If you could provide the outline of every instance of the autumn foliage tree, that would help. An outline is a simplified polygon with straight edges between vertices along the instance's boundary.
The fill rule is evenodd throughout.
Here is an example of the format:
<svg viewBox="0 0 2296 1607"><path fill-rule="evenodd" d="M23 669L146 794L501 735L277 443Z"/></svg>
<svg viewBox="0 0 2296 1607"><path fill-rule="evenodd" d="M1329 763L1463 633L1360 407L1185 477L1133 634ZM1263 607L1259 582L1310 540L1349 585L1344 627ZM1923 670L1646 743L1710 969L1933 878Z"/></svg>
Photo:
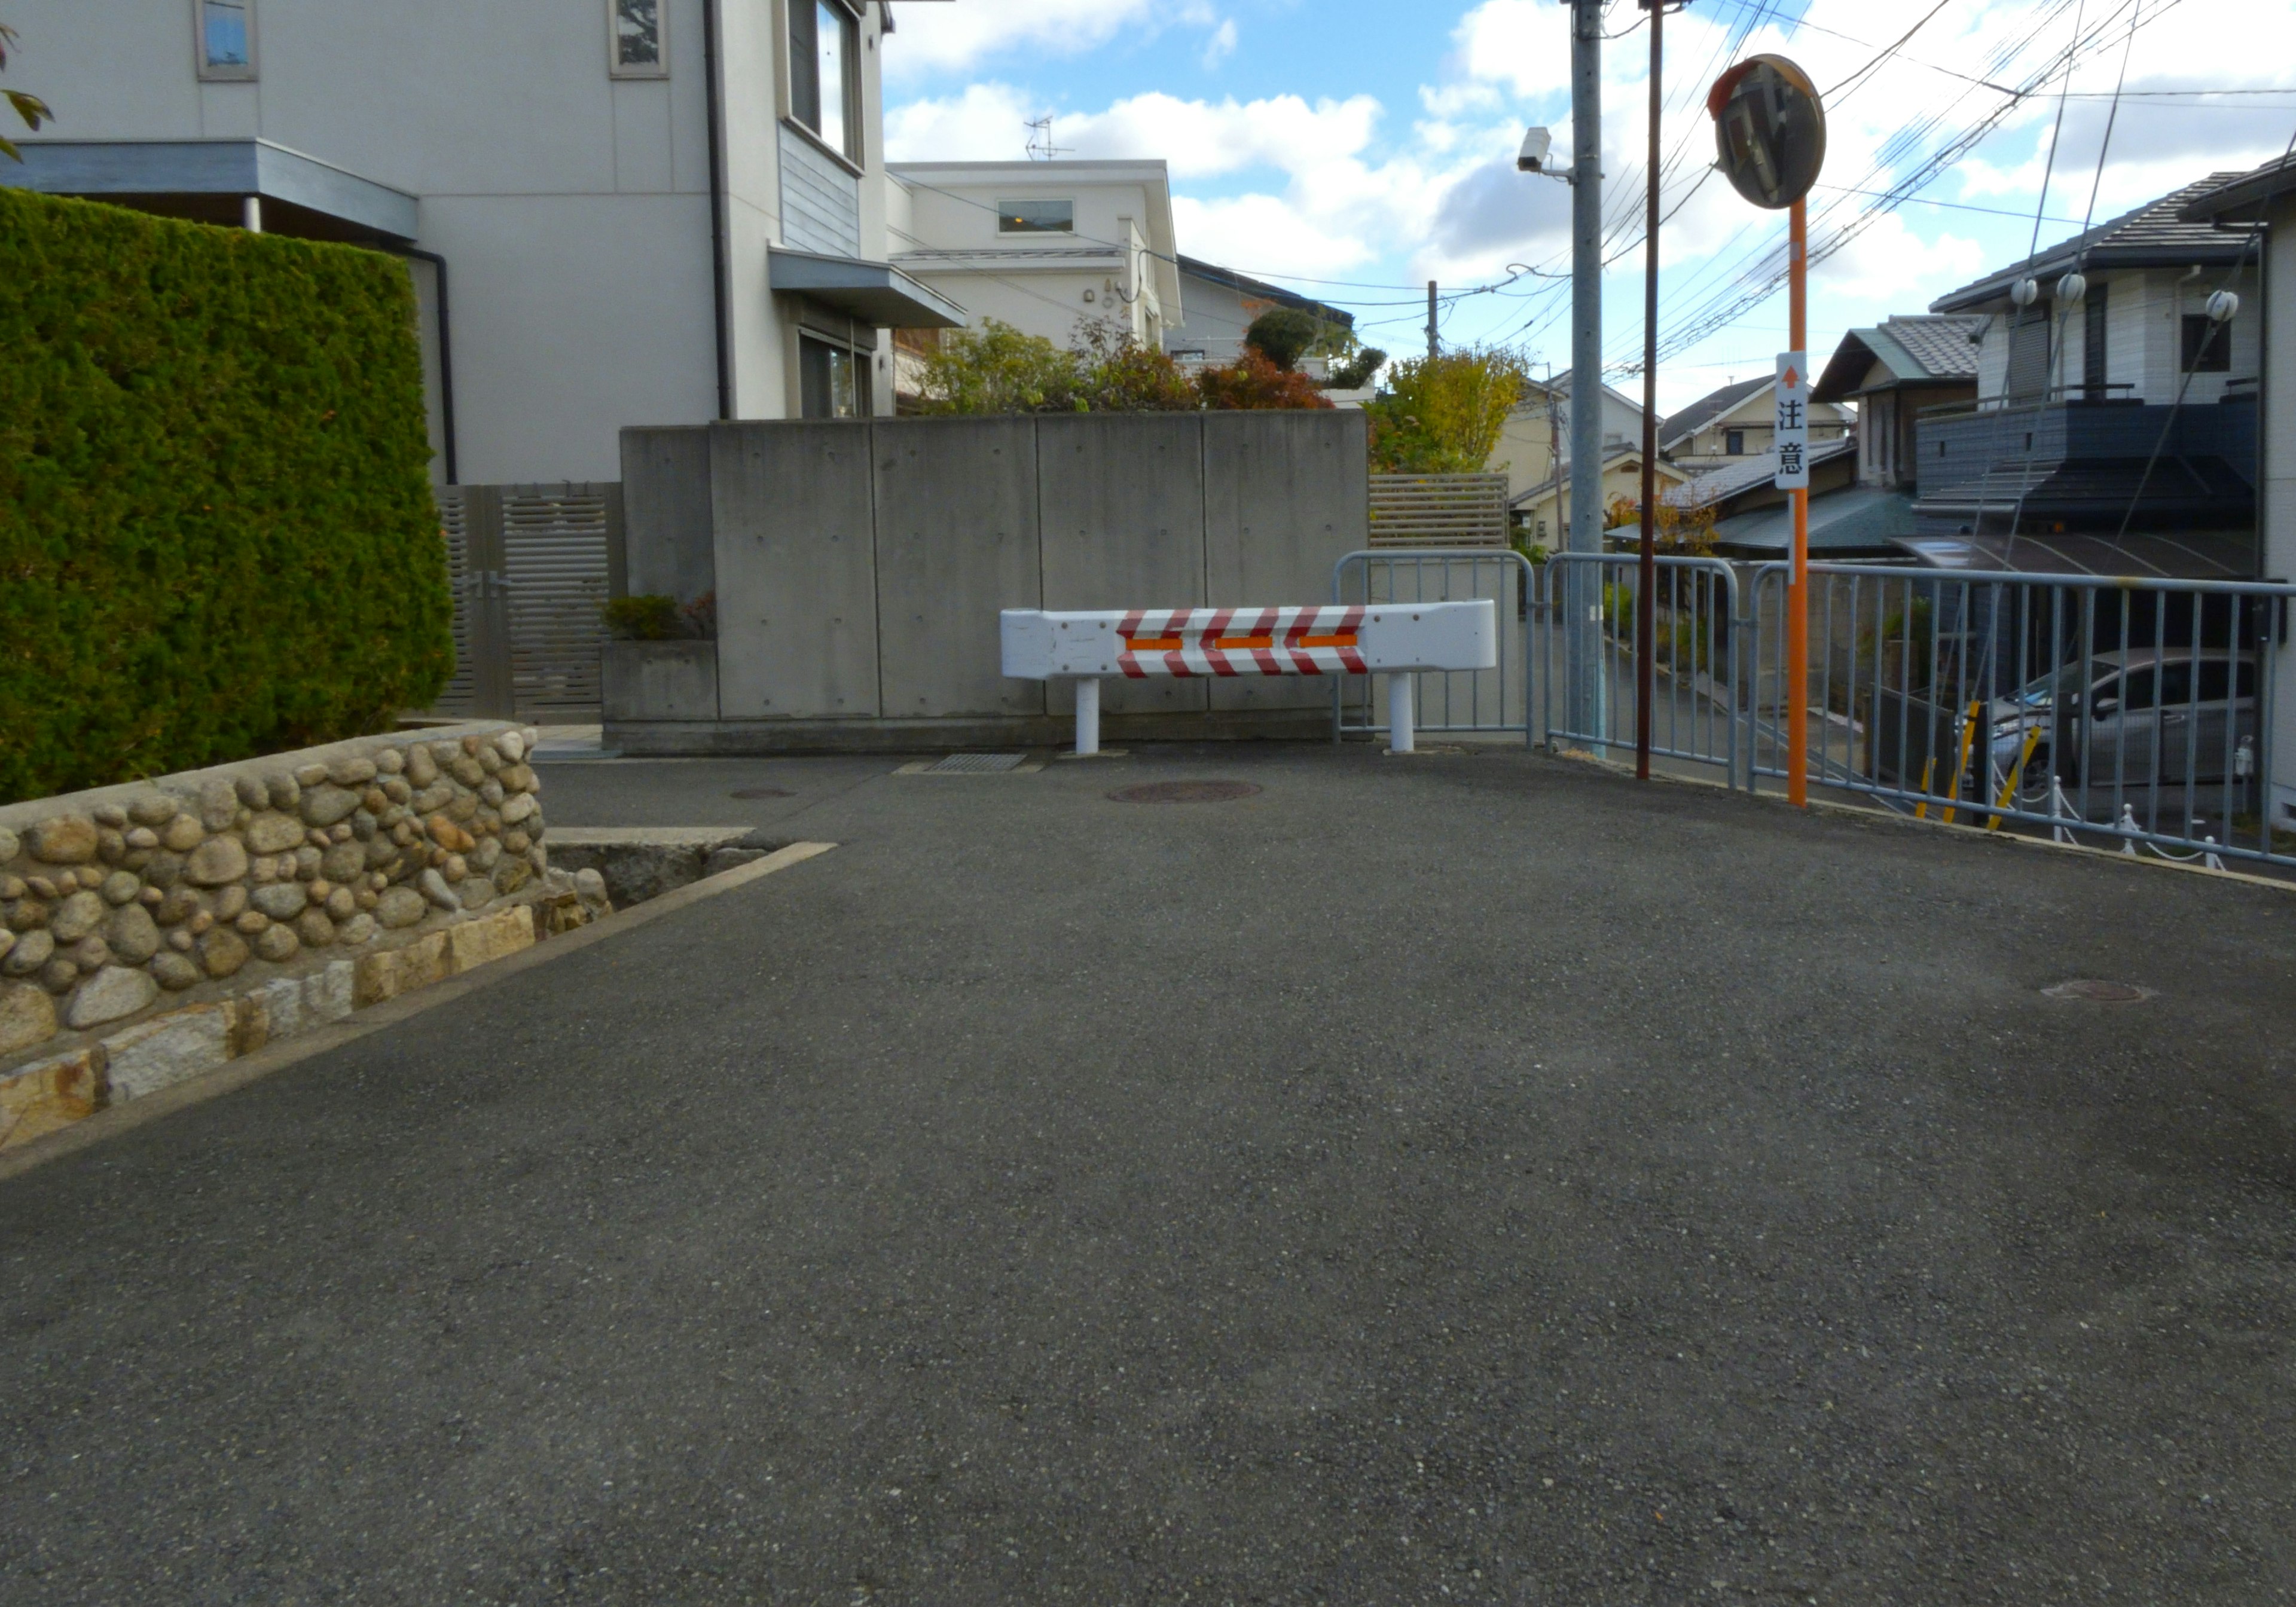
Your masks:
<svg viewBox="0 0 2296 1607"><path fill-rule="evenodd" d="M1398 362L1391 367L1389 390L1365 406L1371 416L1371 455L1374 471L1394 473L1466 473L1485 471L1508 414L1521 396L1529 372L1520 357L1496 348L1475 348Z"/></svg>

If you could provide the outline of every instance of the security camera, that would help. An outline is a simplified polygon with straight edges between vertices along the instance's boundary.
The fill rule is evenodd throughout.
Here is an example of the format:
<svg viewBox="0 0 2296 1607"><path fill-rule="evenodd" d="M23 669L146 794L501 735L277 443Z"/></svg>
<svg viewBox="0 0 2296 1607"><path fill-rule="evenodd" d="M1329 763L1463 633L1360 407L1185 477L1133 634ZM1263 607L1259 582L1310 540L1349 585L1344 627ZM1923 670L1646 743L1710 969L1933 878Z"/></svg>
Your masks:
<svg viewBox="0 0 2296 1607"><path fill-rule="evenodd" d="M1542 173L1546 171L1546 165L1552 143L1551 131L1543 127L1531 127L1527 132L1521 143L1517 160L1518 170L1529 173Z"/></svg>

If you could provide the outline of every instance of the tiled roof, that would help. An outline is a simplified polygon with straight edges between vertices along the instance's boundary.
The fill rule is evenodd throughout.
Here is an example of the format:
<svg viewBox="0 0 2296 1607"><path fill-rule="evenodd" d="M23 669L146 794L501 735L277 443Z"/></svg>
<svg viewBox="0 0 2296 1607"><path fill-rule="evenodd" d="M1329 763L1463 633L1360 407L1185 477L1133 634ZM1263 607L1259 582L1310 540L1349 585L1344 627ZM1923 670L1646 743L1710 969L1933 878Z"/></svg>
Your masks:
<svg viewBox="0 0 2296 1607"><path fill-rule="evenodd" d="M1701 473L1660 496L1663 503L1691 510L1714 504L1772 480L1776 471L1775 448L1772 447L1762 452L1727 461L1726 466ZM1853 433L1811 444L1807 459L1813 467L1856 449L1857 437Z"/></svg>
<svg viewBox="0 0 2296 1607"><path fill-rule="evenodd" d="M1890 316L1878 328L1878 332L1898 344L1923 369L1922 378L1974 380L1977 373L1977 346L1972 337L1982 331L1988 320L1981 315L1921 315Z"/></svg>
<svg viewBox="0 0 2296 1607"><path fill-rule="evenodd" d="M1775 382L1775 375L1766 374L1729 385L1717 390L1662 420L1658 432L1660 448L1669 447L1681 439L1693 433Z"/></svg>
<svg viewBox="0 0 2296 1607"><path fill-rule="evenodd" d="M2005 301L2011 286L2021 278L2034 277L2046 283L2084 259L2088 266L2161 266L2235 262L2251 243L2243 234L2221 231L2207 221L2185 221L2181 215L2188 203L2243 175L2227 171L2212 174L2156 201L1953 291L1931 303L1931 312L1962 312Z"/></svg>
<svg viewBox="0 0 2296 1607"><path fill-rule="evenodd" d="M1928 315L1909 316L1893 316L1876 326L1848 330L1812 389L1813 401L1840 402L1866 389L1868 369L1877 359L1890 374L1888 381L1876 381L1873 389L1882 389L1890 382L1975 381L1977 349L1973 340L1989 321L1986 315Z"/></svg>

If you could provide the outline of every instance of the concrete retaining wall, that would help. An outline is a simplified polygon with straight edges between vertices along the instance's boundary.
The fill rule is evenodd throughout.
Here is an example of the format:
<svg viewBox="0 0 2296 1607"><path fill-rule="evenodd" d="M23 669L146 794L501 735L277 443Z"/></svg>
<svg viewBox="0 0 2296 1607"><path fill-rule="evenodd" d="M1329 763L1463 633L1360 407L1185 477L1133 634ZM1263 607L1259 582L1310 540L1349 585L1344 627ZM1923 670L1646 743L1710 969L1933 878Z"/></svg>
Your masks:
<svg viewBox="0 0 2296 1607"><path fill-rule="evenodd" d="M1329 600L1332 562L1368 540L1365 418L1358 410L734 423L624 432L625 489L630 589L718 596L718 636L714 644L619 644L608 651L606 742L631 753L919 748L1065 741L1072 718L1072 693L1000 675L996 617L1000 609L1300 603ZM1109 687L1104 706L1111 737L1315 736L1328 734L1329 682L1285 679L1226 682L1152 680Z"/></svg>

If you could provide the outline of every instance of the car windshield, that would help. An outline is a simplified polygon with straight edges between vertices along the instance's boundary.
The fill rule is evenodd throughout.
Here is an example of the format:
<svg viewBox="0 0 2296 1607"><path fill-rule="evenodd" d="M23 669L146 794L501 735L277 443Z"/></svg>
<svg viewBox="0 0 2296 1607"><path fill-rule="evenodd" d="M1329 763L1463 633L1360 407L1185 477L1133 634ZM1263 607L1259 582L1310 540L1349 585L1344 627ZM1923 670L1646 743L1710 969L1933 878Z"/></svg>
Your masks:
<svg viewBox="0 0 2296 1607"><path fill-rule="evenodd" d="M2083 689L2084 668L2079 662L2062 668L2031 682L2012 693L2009 701L2020 706L2030 709L2046 708L2060 694L2075 695ZM2089 674L2095 674L2095 667L2091 667Z"/></svg>

